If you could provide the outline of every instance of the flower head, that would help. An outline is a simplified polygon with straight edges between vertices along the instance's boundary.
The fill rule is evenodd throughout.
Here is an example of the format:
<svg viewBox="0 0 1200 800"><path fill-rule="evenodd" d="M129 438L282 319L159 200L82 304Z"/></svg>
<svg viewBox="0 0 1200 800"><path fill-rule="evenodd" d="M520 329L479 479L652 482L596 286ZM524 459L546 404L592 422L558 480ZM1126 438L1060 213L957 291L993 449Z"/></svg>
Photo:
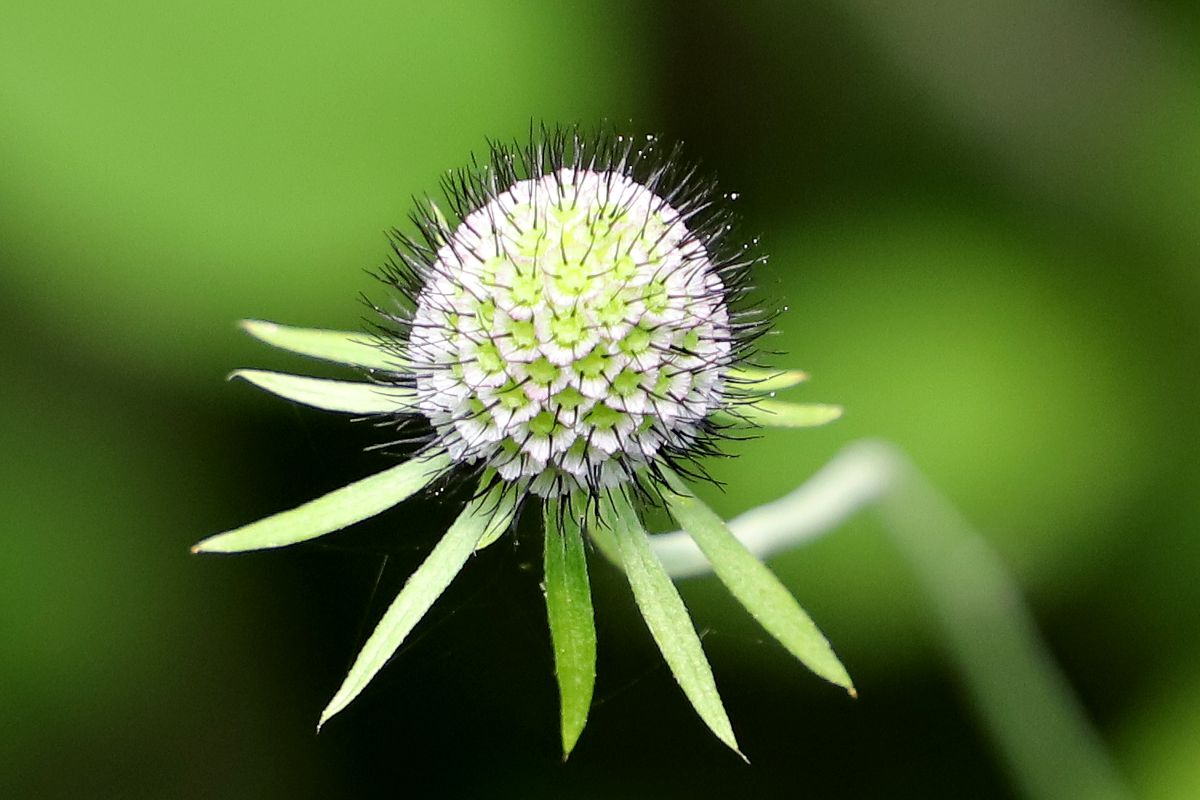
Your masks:
<svg viewBox="0 0 1200 800"><path fill-rule="evenodd" d="M430 423L433 443L446 450L454 462L493 470L503 481L522 482L541 497L561 497L580 489L592 494L653 475L655 467L707 452L716 432L711 415L725 405L726 374L763 326L741 308L741 325L731 324L731 309L742 302L751 259L748 246L729 246L730 214L713 186L679 163L678 151L661 152L654 137L588 139L573 130L547 133L524 151L495 145L487 165L452 174L445 186L458 224L452 226L433 204L414 216L420 238L394 233L395 257L383 274L408 302L397 312L385 312L385 334L404 357L405 371L390 376L393 383L413 390L413 409Z"/></svg>
<svg viewBox="0 0 1200 800"><path fill-rule="evenodd" d="M733 226L726 197L652 137L595 136L571 128L540 132L525 149L493 145L488 163L450 174L444 182L452 222L431 202L415 212L416 236L392 231L393 255L381 273L396 295L371 335L312 330L251 321L244 324L252 335L286 350L366 369L370 382L346 382L250 370L234 373L269 391L310 406L398 423L417 446L407 461L289 511L204 540L194 551L233 552L289 545L329 533L386 510L449 474L477 483L472 500L394 600L322 716L322 724L357 696L468 560L507 531L527 498L540 496L545 530L545 589L562 703L563 753L570 752L585 723L594 681L595 637L583 535L625 570L642 614L683 691L709 727L732 749L738 749L695 630L638 517L638 503L661 502L698 545L730 590L775 638L817 673L850 689L849 678L819 631L782 585L687 488L681 477L705 474L695 459L715 452L718 439L732 429L754 425L801 427L826 423L840 415L839 407L775 401L774 392L805 380L804 373L760 370L744 364L769 317L746 303L752 248L729 239Z"/></svg>
<svg viewBox="0 0 1200 800"><path fill-rule="evenodd" d="M417 404L456 461L487 463L505 480L528 479L537 495L560 496L580 486L594 491L623 483L652 463L660 450L685 452L701 433L705 418L720 405L721 380L731 356L728 316L721 280L702 245L667 201L620 172L567 169L519 182L467 216L441 248L419 295L407 351L415 374Z"/></svg>

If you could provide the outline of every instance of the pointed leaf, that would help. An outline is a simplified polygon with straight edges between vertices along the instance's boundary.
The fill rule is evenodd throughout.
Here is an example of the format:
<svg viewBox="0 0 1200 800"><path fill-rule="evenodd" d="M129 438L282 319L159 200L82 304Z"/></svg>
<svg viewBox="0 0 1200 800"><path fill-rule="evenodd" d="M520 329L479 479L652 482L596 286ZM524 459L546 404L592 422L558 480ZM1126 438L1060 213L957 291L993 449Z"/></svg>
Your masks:
<svg viewBox="0 0 1200 800"><path fill-rule="evenodd" d="M545 508L544 576L546 604L555 658L556 674L560 692L561 728L564 761L569 756L586 724L594 690L596 654L596 636L587 565L580 523L569 506L560 513L558 501L549 501Z"/></svg>
<svg viewBox="0 0 1200 800"><path fill-rule="evenodd" d="M504 527L496 527L488 531L477 543L474 551L479 552L493 544L500 539L505 531ZM479 486L487 486L492 484L495 480L495 471L491 469L487 469L481 474L479 482Z"/></svg>
<svg viewBox="0 0 1200 800"><path fill-rule="evenodd" d="M500 539L505 532L505 528L496 528L488 531L476 544L475 549L476 553L490 546Z"/></svg>
<svg viewBox="0 0 1200 800"><path fill-rule="evenodd" d="M244 320L239 324L247 333L268 344L298 354L336 363L400 372L406 369L403 358L383 347L372 336L362 333L295 327L259 320Z"/></svg>
<svg viewBox="0 0 1200 800"><path fill-rule="evenodd" d="M506 528L513 519L517 496L498 487L470 502L424 561L408 580L384 615L358 655L343 683L320 717L318 729L356 698L393 654L466 563L481 538L497 528Z"/></svg>
<svg viewBox="0 0 1200 800"><path fill-rule="evenodd" d="M793 655L818 675L855 693L851 679L817 626L770 569L747 550L718 515L688 490L677 474L667 472L670 489L662 491L669 511L683 529L689 533L711 564L716 575L759 623Z"/></svg>
<svg viewBox="0 0 1200 800"><path fill-rule="evenodd" d="M414 392L408 389L364 382L341 381L253 369L240 369L230 374L230 379L241 378L269 392L299 403L324 410L363 415L408 412L413 410Z"/></svg>
<svg viewBox="0 0 1200 800"><path fill-rule="evenodd" d="M752 402L736 403L727 411L719 411L716 415L720 422L741 427L765 427L800 428L821 426L839 419L843 414L843 409L840 405L818 404L800 404L770 399L760 399Z"/></svg>
<svg viewBox="0 0 1200 800"><path fill-rule="evenodd" d="M729 368L726 374L728 379L727 384L732 391L745 394L763 394L793 387L808 380L810 375L800 370L779 370L748 367Z"/></svg>
<svg viewBox="0 0 1200 800"><path fill-rule="evenodd" d="M450 457L443 452L414 459L339 489L291 510L279 513L243 527L207 538L193 547L192 552L239 552L280 547L306 541L343 528L377 514L397 504L426 486L450 465Z"/></svg>
<svg viewBox="0 0 1200 800"><path fill-rule="evenodd" d="M651 550L647 535L626 495L614 491L600 506L600 524L608 525L613 532L637 605L676 680L701 718L721 741L741 756L736 739L716 686L710 666L687 611L676 588Z"/></svg>

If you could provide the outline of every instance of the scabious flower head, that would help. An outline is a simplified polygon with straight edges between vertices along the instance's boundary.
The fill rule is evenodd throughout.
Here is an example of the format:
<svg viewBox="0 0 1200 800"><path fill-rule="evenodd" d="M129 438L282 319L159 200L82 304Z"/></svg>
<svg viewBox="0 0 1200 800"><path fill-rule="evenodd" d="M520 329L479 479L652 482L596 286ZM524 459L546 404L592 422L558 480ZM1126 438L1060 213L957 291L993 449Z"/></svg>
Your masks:
<svg viewBox="0 0 1200 800"><path fill-rule="evenodd" d="M654 137L601 136L592 140L572 130L545 133L525 150L494 145L488 163L450 175L446 183L449 204L458 221L453 225L431 204L414 216L420 237L394 232L395 257L383 275L407 302L398 312L380 309L406 369L389 379L414 391L414 409L431 424L430 444L446 450L454 462L493 470L501 480L522 483L541 497L562 497L580 489L594 497L607 488L650 479L661 464L677 464L709 451L719 429L710 416L725 405L727 369L745 356L766 315L742 307L752 258L747 246L730 245L731 217L714 185L680 162L678 151L661 151Z"/></svg>
<svg viewBox="0 0 1200 800"><path fill-rule="evenodd" d="M499 540L529 498L540 498L544 532L544 587L562 706L563 751L569 754L584 727L593 691L596 644L584 538L625 571L643 617L685 695L711 730L735 752L738 747L695 629L639 518L638 505L661 503L692 539L733 594L784 647L822 677L852 690L850 679L820 632L774 575L748 552L722 521L690 492L683 478L706 475L696 459L717 453L719 438L746 426L804 427L829 422L841 414L837 406L784 403L773 394L805 380L804 373L768 371L745 365L770 316L747 302L753 248L734 239L729 198L653 137L586 136L573 127L539 132L525 148L492 145L489 159L444 179L449 217L434 202L421 203L413 216L416 234L392 231L392 255L380 274L394 296L381 306L371 334L324 331L247 320L245 330L263 341L293 352L366 369L368 382L349 382L253 370L233 373L277 395L314 407L369 418L404 431L380 447L407 446L403 462L299 507L203 540L196 552L237 552L296 544L335 531L384 511L445 478L456 477L474 487L470 501L386 611L320 719L322 724L358 696L474 553Z"/></svg>

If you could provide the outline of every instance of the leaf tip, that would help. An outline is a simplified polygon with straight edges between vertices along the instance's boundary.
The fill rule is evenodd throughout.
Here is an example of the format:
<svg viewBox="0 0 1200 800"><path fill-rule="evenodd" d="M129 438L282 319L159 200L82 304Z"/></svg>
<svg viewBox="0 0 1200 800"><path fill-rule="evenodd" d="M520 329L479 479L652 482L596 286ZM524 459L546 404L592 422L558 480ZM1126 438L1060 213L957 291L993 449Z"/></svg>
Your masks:
<svg viewBox="0 0 1200 800"><path fill-rule="evenodd" d="M189 549L192 554L225 554L243 552L249 549L261 549L259 548L251 548L239 547L235 537L230 537L230 532L225 532L208 537L195 544Z"/></svg>
<svg viewBox="0 0 1200 800"><path fill-rule="evenodd" d="M204 539L192 545L189 550L191 554L204 554L214 552L215 548L212 547L213 542L221 537L219 534Z"/></svg>
<svg viewBox="0 0 1200 800"><path fill-rule="evenodd" d="M858 699L858 692L849 674L841 663L836 659L836 655L833 656L834 661L833 665L822 669L813 669L817 674L832 683L844 689L852 699Z"/></svg>
<svg viewBox="0 0 1200 800"><path fill-rule="evenodd" d="M328 721L340 711L344 706L344 704L334 705L339 702L336 696L322 712L316 726L316 732L319 734Z"/></svg>
<svg viewBox="0 0 1200 800"><path fill-rule="evenodd" d="M264 320L250 319L242 319L237 322L238 327L250 335L257 337L263 333L269 333L279 328L278 324Z"/></svg>
<svg viewBox="0 0 1200 800"><path fill-rule="evenodd" d="M568 730L565 726L562 732L562 760L565 764L576 747L583 730L582 725L577 728Z"/></svg>
<svg viewBox="0 0 1200 800"><path fill-rule="evenodd" d="M730 728L725 734L718 734L718 738L746 765L750 765L751 763L747 756L741 750L733 732Z"/></svg>

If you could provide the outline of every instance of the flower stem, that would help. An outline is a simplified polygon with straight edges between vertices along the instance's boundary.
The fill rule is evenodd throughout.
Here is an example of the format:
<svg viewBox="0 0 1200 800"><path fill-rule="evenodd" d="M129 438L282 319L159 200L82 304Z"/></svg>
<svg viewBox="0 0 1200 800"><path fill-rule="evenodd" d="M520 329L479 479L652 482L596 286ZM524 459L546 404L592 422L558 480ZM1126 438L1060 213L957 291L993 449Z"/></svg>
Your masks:
<svg viewBox="0 0 1200 800"><path fill-rule="evenodd" d="M732 520L728 527L760 558L819 537L864 506L875 503L891 539L908 562L927 595L942 632L943 644L982 725L1024 796L1048 800L1066 797L1121 798L1129 796L1063 673L1054 662L1014 581L986 542L898 449L888 443L865 441L849 445L807 483L785 497ZM654 550L674 578L706 573L708 564L686 534L674 533L653 537Z"/></svg>

